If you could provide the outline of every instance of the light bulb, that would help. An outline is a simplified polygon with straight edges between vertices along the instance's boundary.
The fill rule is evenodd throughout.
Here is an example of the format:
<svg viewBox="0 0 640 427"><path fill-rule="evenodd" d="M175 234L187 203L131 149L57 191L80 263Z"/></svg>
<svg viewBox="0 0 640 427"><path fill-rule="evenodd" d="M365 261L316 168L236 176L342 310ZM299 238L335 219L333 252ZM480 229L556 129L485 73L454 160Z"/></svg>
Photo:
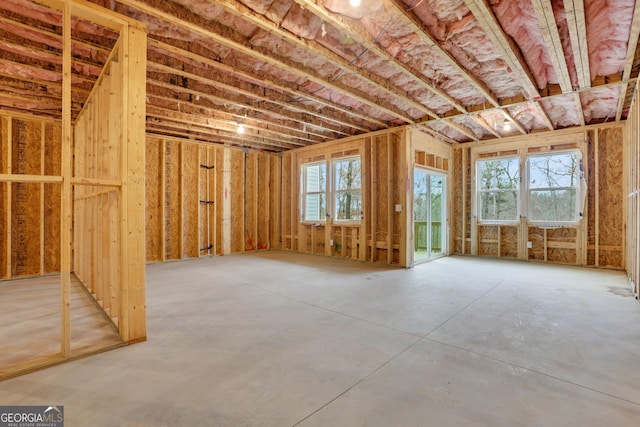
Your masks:
<svg viewBox="0 0 640 427"><path fill-rule="evenodd" d="M357 7L361 4L361 0L350 0L350 5L353 7Z"/></svg>
<svg viewBox="0 0 640 427"><path fill-rule="evenodd" d="M237 128L237 133L239 134L243 134L245 130L244 127L244 125L240 124L239 124Z"/></svg>

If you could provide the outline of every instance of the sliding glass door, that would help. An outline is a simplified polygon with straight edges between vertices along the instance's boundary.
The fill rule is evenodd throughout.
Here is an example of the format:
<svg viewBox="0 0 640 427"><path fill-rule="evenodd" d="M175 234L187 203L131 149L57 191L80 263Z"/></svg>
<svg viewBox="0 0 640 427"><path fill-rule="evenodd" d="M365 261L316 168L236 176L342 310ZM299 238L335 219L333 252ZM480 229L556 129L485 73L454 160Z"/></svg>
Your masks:
<svg viewBox="0 0 640 427"><path fill-rule="evenodd" d="M414 261L419 262L440 256L446 253L446 175L416 167L414 171Z"/></svg>

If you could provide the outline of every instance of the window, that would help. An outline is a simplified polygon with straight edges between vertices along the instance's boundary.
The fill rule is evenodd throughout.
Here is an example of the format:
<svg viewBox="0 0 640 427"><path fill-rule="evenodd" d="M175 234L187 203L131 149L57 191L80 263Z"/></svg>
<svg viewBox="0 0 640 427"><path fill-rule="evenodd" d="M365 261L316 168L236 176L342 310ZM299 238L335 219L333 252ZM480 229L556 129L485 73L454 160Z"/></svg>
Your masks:
<svg viewBox="0 0 640 427"><path fill-rule="evenodd" d="M520 161L518 157L482 160L476 163L477 179L476 177L477 187L478 217L479 221L492 222L513 222L518 220L519 216Z"/></svg>
<svg viewBox="0 0 640 427"><path fill-rule="evenodd" d="M547 224L573 224L579 221L580 208L578 198L581 192L581 155L579 151L557 153L528 156L528 218L531 222Z"/></svg>
<svg viewBox="0 0 640 427"><path fill-rule="evenodd" d="M301 221L326 221L328 217L333 217L334 222L358 222L362 219L361 172L361 163L359 157L339 158L331 162L331 174L327 176L328 161L310 163L302 165L301 186ZM331 178L330 183L327 178Z"/></svg>
<svg viewBox="0 0 640 427"><path fill-rule="evenodd" d="M353 157L351 158L340 159L333 162L334 178L334 217L335 221L360 221L362 216L361 179L361 166L359 157Z"/></svg>
<svg viewBox="0 0 640 427"><path fill-rule="evenodd" d="M326 162L320 162L303 165L302 174L302 186L303 192L302 196L303 210L303 220L308 221L324 221L326 217Z"/></svg>

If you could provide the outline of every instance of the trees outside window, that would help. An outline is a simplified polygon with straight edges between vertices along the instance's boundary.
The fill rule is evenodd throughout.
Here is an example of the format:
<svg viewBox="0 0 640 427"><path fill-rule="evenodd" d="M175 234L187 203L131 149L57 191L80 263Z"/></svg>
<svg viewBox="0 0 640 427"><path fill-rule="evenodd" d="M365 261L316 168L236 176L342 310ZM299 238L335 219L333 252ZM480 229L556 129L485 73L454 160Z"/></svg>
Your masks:
<svg viewBox="0 0 640 427"><path fill-rule="evenodd" d="M520 157L496 158L476 161L477 218L479 222L492 223L513 223L519 220L520 212L524 212L529 223L541 226L555 226L574 225L578 223L586 189L584 182L581 164L581 152L577 150L531 154L526 156L526 169L524 183L520 179ZM520 199L521 190L524 196Z"/></svg>
<svg viewBox="0 0 640 427"><path fill-rule="evenodd" d="M580 192L580 168L581 156L579 151L528 156L528 189L529 193L528 202L528 218L530 222L547 223L576 223L579 219L578 196Z"/></svg>
<svg viewBox="0 0 640 427"><path fill-rule="evenodd" d="M494 222L509 222L518 221L519 215L520 161L518 157L496 159L477 161L477 185L478 217L479 221Z"/></svg>
<svg viewBox="0 0 640 427"><path fill-rule="evenodd" d="M360 157L352 157L337 159L331 162L332 175L327 175L327 170L329 163L325 161L310 163L302 165L301 178L301 221L325 221L332 216L334 222L359 222L362 218L362 189L361 166ZM330 177L332 182L327 182Z"/></svg>
<svg viewBox="0 0 640 427"><path fill-rule="evenodd" d="M361 166L359 157L335 160L333 164L334 172L334 217L335 221L360 221L362 216L361 179Z"/></svg>

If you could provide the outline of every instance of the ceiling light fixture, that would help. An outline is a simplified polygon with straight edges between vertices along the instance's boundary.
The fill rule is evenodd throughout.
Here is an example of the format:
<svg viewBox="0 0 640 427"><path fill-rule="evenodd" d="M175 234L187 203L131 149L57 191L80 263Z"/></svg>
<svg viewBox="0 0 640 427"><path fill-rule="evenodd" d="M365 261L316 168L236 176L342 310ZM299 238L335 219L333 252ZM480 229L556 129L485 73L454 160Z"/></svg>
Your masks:
<svg viewBox="0 0 640 427"><path fill-rule="evenodd" d="M356 7L360 6L361 2L361 0L349 0L350 4L352 7Z"/></svg>
<svg viewBox="0 0 640 427"><path fill-rule="evenodd" d="M512 125L510 121L506 120L505 121L503 124L503 130L508 131L510 131L512 127Z"/></svg>
<svg viewBox="0 0 640 427"><path fill-rule="evenodd" d="M237 129L237 133L239 134L243 134L245 130L243 124L238 124Z"/></svg>

